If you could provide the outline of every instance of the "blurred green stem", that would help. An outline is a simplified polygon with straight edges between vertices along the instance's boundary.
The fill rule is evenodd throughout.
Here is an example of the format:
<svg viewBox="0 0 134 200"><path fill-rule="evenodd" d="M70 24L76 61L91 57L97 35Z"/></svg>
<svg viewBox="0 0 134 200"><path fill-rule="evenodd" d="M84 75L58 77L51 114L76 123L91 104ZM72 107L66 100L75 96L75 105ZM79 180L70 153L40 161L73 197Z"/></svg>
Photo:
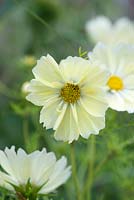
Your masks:
<svg viewBox="0 0 134 200"><path fill-rule="evenodd" d="M102 168L106 163L114 157L117 156L119 151L122 150L128 146L134 144L134 138L131 138L129 139L121 144L119 144L121 145L116 148L118 149L113 149L110 151L108 153L104 158L103 160L102 158L102 160L96 168L95 170L95 174L97 174Z"/></svg>
<svg viewBox="0 0 134 200"><path fill-rule="evenodd" d="M28 124L28 120L26 115L23 120L23 131L24 143L26 150L27 148L27 144L29 140L29 135Z"/></svg>
<svg viewBox="0 0 134 200"><path fill-rule="evenodd" d="M93 134L91 137L91 141L90 139L88 143L87 153L91 154L90 155L88 167L88 168L87 182L86 183L84 192L86 197L86 200L90 200L92 199L91 196L91 191L93 182L94 174L94 170L95 154L95 138L96 138Z"/></svg>
<svg viewBox="0 0 134 200"><path fill-rule="evenodd" d="M130 145L134 144L134 137L131 138L127 140L121 144L120 148L123 149Z"/></svg>
<svg viewBox="0 0 134 200"><path fill-rule="evenodd" d="M96 168L95 170L95 174L97 174L105 164L105 162L106 164L108 160L110 160L113 154L111 150L106 156L106 158L105 156L103 160L102 158L102 160Z"/></svg>
<svg viewBox="0 0 134 200"><path fill-rule="evenodd" d="M74 182L76 192L77 200L82 200L82 198L80 188L78 179L77 174L76 165L75 152L74 143L73 143L71 144L70 145L70 149L71 153L70 151L71 156L70 154L71 158L72 172L72 174Z"/></svg>
<svg viewBox="0 0 134 200"><path fill-rule="evenodd" d="M17 192L16 196L17 194L17 199L20 200L28 200L26 198L21 195L21 194Z"/></svg>
<svg viewBox="0 0 134 200"><path fill-rule="evenodd" d="M62 41L66 43L66 44L69 48L73 48L75 52L76 48L73 46L72 45L71 41L65 38L58 32L42 18L34 12L23 5L23 7L28 14L30 15L40 23L47 29L50 30L50 31L55 33L55 35L57 35L61 40ZM18 0L14 0L16 4L17 3L18 5L22 2ZM78 46L80 45L78 42L77 40L77 42L75 41Z"/></svg>
<svg viewBox="0 0 134 200"><path fill-rule="evenodd" d="M39 199L35 196L28 197L24 197L21 193L17 193L18 200L37 200Z"/></svg>
<svg viewBox="0 0 134 200"><path fill-rule="evenodd" d="M5 96L12 99L19 100L20 98L18 95L11 90L1 81L0 82L0 93Z"/></svg>

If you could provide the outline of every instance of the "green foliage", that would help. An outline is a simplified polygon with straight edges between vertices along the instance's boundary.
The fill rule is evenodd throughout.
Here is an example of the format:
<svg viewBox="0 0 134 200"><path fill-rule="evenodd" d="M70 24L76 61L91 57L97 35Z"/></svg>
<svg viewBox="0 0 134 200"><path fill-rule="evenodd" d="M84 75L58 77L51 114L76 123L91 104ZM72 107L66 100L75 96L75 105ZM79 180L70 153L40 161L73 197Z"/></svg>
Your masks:
<svg viewBox="0 0 134 200"><path fill-rule="evenodd" d="M89 52L85 51L82 51L82 48L80 46L78 51L79 57L81 57L85 59L88 59L87 54Z"/></svg>
<svg viewBox="0 0 134 200"><path fill-rule="evenodd" d="M50 151L54 151L59 158L62 155L67 155L70 164L70 147L67 143L57 142L53 139L53 130L45 130L39 122L39 114L40 108L32 105L25 100L25 94L22 94L21 89L22 84L32 78L31 67L22 64L21 60L28 55L33 55L37 58L48 53L52 54L58 61L63 58L69 55L77 55L86 58L88 50L92 47L91 43L87 38L84 29L85 21L97 14L108 14L111 18L115 18L121 14L118 6L115 6L114 1L99 0L85 1L75 1L61 1L37 0L31 1L18 1L19 3L14 2L11 8L0 18L0 62L1 68L0 97L0 125L1 133L0 148L14 144L18 147L24 147L29 152L45 147ZM81 193L90 190L91 192L92 200L134 200L134 121L134 114L129 114L125 112L121 113L109 109L106 115L106 128L100 132L98 136L91 136L88 141L81 138L75 145L74 150L76 156L77 174L79 178L79 185ZM76 195L73 180L71 177L65 186L60 187L55 194L49 197L40 197L41 200L76 200ZM0 188L0 200L16 200L16 196L9 197L10 193ZM91 181L87 185L88 175ZM92 174L89 174L89 168L92 169ZM87 200L87 195L84 199Z"/></svg>

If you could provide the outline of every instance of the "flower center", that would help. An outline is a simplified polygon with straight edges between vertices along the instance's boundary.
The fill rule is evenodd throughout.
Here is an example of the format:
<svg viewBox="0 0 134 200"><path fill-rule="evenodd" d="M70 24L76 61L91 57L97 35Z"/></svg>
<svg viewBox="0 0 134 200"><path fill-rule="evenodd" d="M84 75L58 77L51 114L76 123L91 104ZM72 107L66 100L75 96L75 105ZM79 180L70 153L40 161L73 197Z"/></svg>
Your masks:
<svg viewBox="0 0 134 200"><path fill-rule="evenodd" d="M107 84L108 85L110 89L116 90L119 91L117 90L122 90L124 86L123 82L121 78L117 76L111 76L108 81Z"/></svg>
<svg viewBox="0 0 134 200"><path fill-rule="evenodd" d="M80 90L79 86L71 83L66 83L64 87L61 89L61 93L60 94L64 101L69 103L73 103L77 101L80 97Z"/></svg>

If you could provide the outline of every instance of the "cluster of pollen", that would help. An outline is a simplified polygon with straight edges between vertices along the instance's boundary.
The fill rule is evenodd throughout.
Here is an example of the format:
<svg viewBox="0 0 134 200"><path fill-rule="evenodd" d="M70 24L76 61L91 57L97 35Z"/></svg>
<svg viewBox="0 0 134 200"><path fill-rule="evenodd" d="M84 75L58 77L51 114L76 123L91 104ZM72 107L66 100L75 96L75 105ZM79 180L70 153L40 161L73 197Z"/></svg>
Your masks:
<svg viewBox="0 0 134 200"><path fill-rule="evenodd" d="M111 76L108 81L107 84L111 90L117 90L115 91L122 90L124 86L123 82L121 78L117 76Z"/></svg>
<svg viewBox="0 0 134 200"><path fill-rule="evenodd" d="M61 91L60 95L65 102L70 103L75 103L80 97L80 90L79 86L71 83L66 83L65 85L61 90Z"/></svg>

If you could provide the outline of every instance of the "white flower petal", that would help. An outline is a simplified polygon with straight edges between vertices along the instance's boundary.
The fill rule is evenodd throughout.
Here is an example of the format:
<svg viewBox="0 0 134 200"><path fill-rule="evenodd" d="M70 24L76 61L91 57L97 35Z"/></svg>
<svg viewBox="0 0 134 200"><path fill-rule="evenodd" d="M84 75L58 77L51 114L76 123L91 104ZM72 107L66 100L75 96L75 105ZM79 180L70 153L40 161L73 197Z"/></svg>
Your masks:
<svg viewBox="0 0 134 200"><path fill-rule="evenodd" d="M9 174L13 176L14 174L14 172L5 154L1 149L0 151L0 164L5 171L9 173Z"/></svg>
<svg viewBox="0 0 134 200"><path fill-rule="evenodd" d="M90 88L88 89L97 87L99 88L101 87L106 90L107 89L103 87L105 86L107 82L108 76L109 75L106 70L104 70L96 66L92 65L92 67L90 67L87 73L86 72L86 76L85 79L82 80L79 85L80 85L81 89L82 87L81 91L83 94L83 90L86 88ZM99 89L101 92L103 91ZM91 75L92 73L92 77Z"/></svg>
<svg viewBox="0 0 134 200"><path fill-rule="evenodd" d="M77 140L79 136L79 132L77 124L74 118L73 112L71 107L69 104L68 106L65 113L63 118L59 126L55 132L54 136L56 140L70 141L69 142L70 144L73 140Z"/></svg>
<svg viewBox="0 0 134 200"><path fill-rule="evenodd" d="M57 161L55 165L52 173L49 179L49 180L42 188L39 192L40 194L44 193L48 194L47 193L51 192L61 185L62 184L66 182L70 175L71 174L70 167L66 168L67 162L66 158L64 157L61 158L61 159Z"/></svg>
<svg viewBox="0 0 134 200"><path fill-rule="evenodd" d="M107 98L97 96L95 97L91 95L88 95L86 96L82 98L81 98L80 102L81 100L81 104L89 114L94 116L97 117L103 117L105 114L106 109L107 111L108 105L109 104L107 104L105 99Z"/></svg>
<svg viewBox="0 0 134 200"><path fill-rule="evenodd" d="M127 89L134 90L134 74L132 74L126 77L124 77L124 85L125 89Z"/></svg>
<svg viewBox="0 0 134 200"><path fill-rule="evenodd" d="M125 17L119 19L114 23L112 25L112 21L108 18L104 16L99 16L91 20L86 23L86 31L89 36L93 41L95 43L100 41L106 44L110 44L111 45L116 44L121 42L130 44L134 43L134 23L129 19Z"/></svg>
<svg viewBox="0 0 134 200"><path fill-rule="evenodd" d="M48 99L50 99L55 96L59 97L57 96L59 95L58 91L60 91L56 88L57 89L49 87L43 84L37 80L35 79L33 79L30 83L29 89L28 89L30 93L30 94L25 98L29 101L35 104L35 105L42 106L44 105L47 100L48 102Z"/></svg>
<svg viewBox="0 0 134 200"><path fill-rule="evenodd" d="M110 20L104 16L100 16L96 18L91 20L86 23L86 30L89 35L90 33L90 36L94 42L105 41L109 40L108 36L107 38L106 36L110 34L111 34L111 30L112 24Z"/></svg>
<svg viewBox="0 0 134 200"><path fill-rule="evenodd" d="M1 151L0 152L2 156L0 161L0 165L5 169L6 169L6 173L1 171L0 172L0 186L13 191L17 190L12 186L12 184L16 186L17 188L22 187L22 184L25 191L23 192L29 194L29 189L28 191L26 186L28 181L30 181L31 187L35 187L40 188L39 194L45 194L49 192L51 192L57 188L57 187L66 182L70 175L70 167L67 167L67 161L65 157L64 157L57 161L56 160L55 154L53 152L47 153L45 148L41 151L36 151L32 153L28 154L22 149L19 149L16 154L14 146L10 149L6 147L5 152ZM15 173L9 173L13 171Z"/></svg>
<svg viewBox="0 0 134 200"><path fill-rule="evenodd" d="M77 104L77 108L78 122L80 131L80 135L85 138L87 138L91 135L89 134L98 134L100 129L103 129L105 126L105 121L104 117L95 117L89 114L86 110L81 104Z"/></svg>
<svg viewBox="0 0 134 200"><path fill-rule="evenodd" d="M6 189L10 191L14 191L14 189L11 184L16 184L16 182L14 182L14 181L11 177L4 173L0 171L0 185L1 187Z"/></svg>
<svg viewBox="0 0 134 200"><path fill-rule="evenodd" d="M59 66L62 74L66 82L70 82L77 83L87 74L88 68L90 68L90 64L91 65L89 61L81 58L82 57L72 57L70 56L66 58L67 59L61 61Z"/></svg>
<svg viewBox="0 0 134 200"><path fill-rule="evenodd" d="M98 43L93 50L92 55L90 52L88 55L90 60L96 65L98 65L103 69L107 70L110 74L114 74L116 70L116 68L118 65L117 60L115 58L116 54L117 54L114 48L112 50L111 46L105 45L102 43Z"/></svg>
<svg viewBox="0 0 134 200"><path fill-rule="evenodd" d="M60 126L61 122L63 119L68 106L68 104L64 104L62 109L61 110L59 115L56 121L55 120L55 124L53 128L55 130Z"/></svg>
<svg viewBox="0 0 134 200"><path fill-rule="evenodd" d="M40 58L42 59L38 60L37 64L33 70L33 73L36 79L43 83L47 85L51 85L51 83L56 82L62 82L63 80L60 72L59 69L58 65L54 59L49 55L45 56L47 57L44 56Z"/></svg>
<svg viewBox="0 0 134 200"><path fill-rule="evenodd" d="M118 92L114 91L115 92L108 92L107 96L108 104L109 102L109 107L115 110L120 111L125 111L125 107L124 100Z"/></svg>
<svg viewBox="0 0 134 200"><path fill-rule="evenodd" d="M56 157L55 157L54 153L50 152L52 153L46 153L46 151L42 150L44 151L42 151L38 154L39 155L34 157L36 158L31 157L31 154L30 156L32 165L31 166L30 178L31 182L32 183L37 185L40 186L45 183L46 183L48 179L52 172L53 168L54 165L56 161ZM37 170L38 168L38 172L37 174Z"/></svg>
<svg viewBox="0 0 134 200"><path fill-rule="evenodd" d="M59 105L60 104L60 100L55 98L51 103L51 105L50 103L47 107L45 106L43 107L40 113L40 123L43 123L43 126L47 128L45 129L49 129L53 127L55 122L55 121L59 115L59 111L58 113L56 110ZM54 111L55 109L55 112L52 111Z"/></svg>
<svg viewBox="0 0 134 200"><path fill-rule="evenodd" d="M29 168L30 164L25 152L21 149L18 150L18 154L16 155L15 149L10 149L6 148L5 151L7 155L7 159L9 160L10 164L11 165L13 170L14 170L14 176L15 176L18 183L19 184L21 184L26 183L29 177L29 170L30 170Z"/></svg>
<svg viewBox="0 0 134 200"><path fill-rule="evenodd" d="M122 90L124 91L120 91L120 94L121 96L124 100L125 111L129 111L127 112L132 113L134 112L134 90Z"/></svg>

